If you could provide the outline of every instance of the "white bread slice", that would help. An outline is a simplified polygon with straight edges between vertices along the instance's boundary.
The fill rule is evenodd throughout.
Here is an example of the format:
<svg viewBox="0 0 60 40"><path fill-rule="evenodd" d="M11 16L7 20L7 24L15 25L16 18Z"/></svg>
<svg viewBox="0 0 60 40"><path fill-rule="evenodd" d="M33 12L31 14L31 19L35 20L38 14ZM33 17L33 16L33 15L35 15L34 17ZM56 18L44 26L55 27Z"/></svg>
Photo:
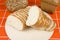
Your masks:
<svg viewBox="0 0 60 40"><path fill-rule="evenodd" d="M44 30L48 31L52 30L56 27L55 24L52 19L48 14L44 12L39 8L37 6L33 6L31 7L30 8L28 13L28 17L26 23L27 26L31 26L32 28L40 30ZM52 28L52 29L51 30L51 28Z"/></svg>
<svg viewBox="0 0 60 40"><path fill-rule="evenodd" d="M34 6L30 7L28 14L27 21L26 20L26 25L30 26L33 25L37 22L39 15L39 8L37 6Z"/></svg>
<svg viewBox="0 0 60 40"><path fill-rule="evenodd" d="M8 16L6 23L7 21L7 25L11 25L12 27L18 30L23 30L27 28L28 28L25 23L26 23L26 20L28 15L28 11L30 7L28 6L27 8L23 9L21 9L15 12Z"/></svg>
<svg viewBox="0 0 60 40"><path fill-rule="evenodd" d="M7 18L6 24L7 22L7 26L8 25L14 26L12 27L18 30L22 30L23 28L23 23L17 18L11 15Z"/></svg>

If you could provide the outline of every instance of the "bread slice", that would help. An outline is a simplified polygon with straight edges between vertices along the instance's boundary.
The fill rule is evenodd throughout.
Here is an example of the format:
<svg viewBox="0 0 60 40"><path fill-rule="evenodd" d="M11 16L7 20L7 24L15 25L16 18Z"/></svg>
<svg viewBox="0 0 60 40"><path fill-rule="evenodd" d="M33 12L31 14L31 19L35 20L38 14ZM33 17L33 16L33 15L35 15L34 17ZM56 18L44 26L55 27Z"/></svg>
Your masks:
<svg viewBox="0 0 60 40"><path fill-rule="evenodd" d="M14 11L18 10L22 8L25 8L28 4L28 0L6 0L6 6L9 11Z"/></svg>
<svg viewBox="0 0 60 40"><path fill-rule="evenodd" d="M48 3L52 5L59 5L60 1L60 0L40 0L47 3Z"/></svg>
<svg viewBox="0 0 60 40"><path fill-rule="evenodd" d="M60 0L41 0L41 9L49 13L50 13L54 12L57 6L60 5Z"/></svg>
<svg viewBox="0 0 60 40"><path fill-rule="evenodd" d="M49 3L41 1L41 8L42 10L47 12L50 13L54 12L57 6L55 5L53 5Z"/></svg>
<svg viewBox="0 0 60 40"><path fill-rule="evenodd" d="M26 25L30 26L31 25L35 24L37 22L39 15L39 11L38 7L34 6L32 6L29 10L28 15L27 22L26 20Z"/></svg>
<svg viewBox="0 0 60 40"><path fill-rule="evenodd" d="M10 25L14 28L18 30L23 30L27 28L28 28L25 23L26 23L27 17L28 15L28 11L30 7L28 7L24 9L21 9L15 12L8 16L7 21L6 21L8 25Z"/></svg>
<svg viewBox="0 0 60 40"><path fill-rule="evenodd" d="M56 26L52 19L47 13L43 12L40 8L36 6L32 6L32 8L31 6L28 13L28 17L26 23L27 26L30 26L35 29L40 30L46 30L47 31L54 30L54 29ZM52 28L52 29L51 30L51 28Z"/></svg>

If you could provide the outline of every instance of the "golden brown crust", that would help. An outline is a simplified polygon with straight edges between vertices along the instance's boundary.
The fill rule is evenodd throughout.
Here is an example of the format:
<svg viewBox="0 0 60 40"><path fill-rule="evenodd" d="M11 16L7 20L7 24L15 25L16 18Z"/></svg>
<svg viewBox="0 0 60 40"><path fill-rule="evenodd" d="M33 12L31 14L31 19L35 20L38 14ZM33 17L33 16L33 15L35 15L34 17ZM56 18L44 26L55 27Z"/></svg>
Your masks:
<svg viewBox="0 0 60 40"><path fill-rule="evenodd" d="M52 22L52 20L47 17L43 12L43 10L40 14L39 18L38 16L38 20L34 25L30 26L34 28L34 29L41 30L45 30L47 31L54 30L54 25L48 30L45 29L48 29L49 28Z"/></svg>
<svg viewBox="0 0 60 40"><path fill-rule="evenodd" d="M57 5L55 6L59 5L60 1L60 0L55 1L57 0L40 0L47 3L48 3L52 5Z"/></svg>
<svg viewBox="0 0 60 40"><path fill-rule="evenodd" d="M49 13L52 13L54 10L55 12L55 10L57 6L49 4L45 2L41 2L41 9Z"/></svg>
<svg viewBox="0 0 60 40"><path fill-rule="evenodd" d="M20 10L18 9L25 8L28 4L28 0L6 0L6 6L8 10L13 11Z"/></svg>

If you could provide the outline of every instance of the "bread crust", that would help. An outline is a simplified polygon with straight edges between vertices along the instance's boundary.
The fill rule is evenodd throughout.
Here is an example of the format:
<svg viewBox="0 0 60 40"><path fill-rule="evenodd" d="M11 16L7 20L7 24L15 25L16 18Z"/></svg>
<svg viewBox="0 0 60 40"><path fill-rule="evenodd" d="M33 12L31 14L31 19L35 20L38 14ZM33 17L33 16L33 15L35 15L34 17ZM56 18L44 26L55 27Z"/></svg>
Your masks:
<svg viewBox="0 0 60 40"><path fill-rule="evenodd" d="M26 8L28 4L28 0L6 0L6 6L8 10L13 12L14 11L24 8Z"/></svg>
<svg viewBox="0 0 60 40"><path fill-rule="evenodd" d="M31 25L31 27L38 30L44 30L44 31L53 31L55 29L56 26L54 21L48 17L49 15L48 16L47 15L45 15L45 13L42 10L38 18L37 22L34 25ZM49 28L49 29L48 28ZM48 30L47 29L48 29Z"/></svg>

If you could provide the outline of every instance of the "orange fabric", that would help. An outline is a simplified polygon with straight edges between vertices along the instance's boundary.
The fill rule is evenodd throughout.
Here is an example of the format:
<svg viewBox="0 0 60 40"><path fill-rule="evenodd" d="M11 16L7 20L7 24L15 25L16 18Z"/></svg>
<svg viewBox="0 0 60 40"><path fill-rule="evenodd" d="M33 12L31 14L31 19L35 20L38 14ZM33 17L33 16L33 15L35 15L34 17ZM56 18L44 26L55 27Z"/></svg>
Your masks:
<svg viewBox="0 0 60 40"><path fill-rule="evenodd" d="M28 5L35 5L40 6L40 0L28 0Z"/></svg>
<svg viewBox="0 0 60 40"><path fill-rule="evenodd" d="M5 23L5 22L7 18L11 13L7 10L6 11L5 0L0 0L0 40L8 40L9 39L5 31L5 25L4 27ZM53 34L50 39L51 40L58 40L59 39L60 40L60 34L59 30L60 26L60 11L59 13L60 9L60 6L58 6L53 14L49 14L53 19L56 23L57 24ZM29 0L29 5L34 4L34 0ZM37 5L39 5L40 4L39 0L37 0ZM4 17L4 15L5 15L5 16ZM2 38L1 39L1 37L2 37Z"/></svg>
<svg viewBox="0 0 60 40"><path fill-rule="evenodd" d="M56 24L56 27L52 36L50 39L51 40L60 40L60 5L58 5L56 9L53 14L54 14L53 16L51 13L50 17L51 15Z"/></svg>

